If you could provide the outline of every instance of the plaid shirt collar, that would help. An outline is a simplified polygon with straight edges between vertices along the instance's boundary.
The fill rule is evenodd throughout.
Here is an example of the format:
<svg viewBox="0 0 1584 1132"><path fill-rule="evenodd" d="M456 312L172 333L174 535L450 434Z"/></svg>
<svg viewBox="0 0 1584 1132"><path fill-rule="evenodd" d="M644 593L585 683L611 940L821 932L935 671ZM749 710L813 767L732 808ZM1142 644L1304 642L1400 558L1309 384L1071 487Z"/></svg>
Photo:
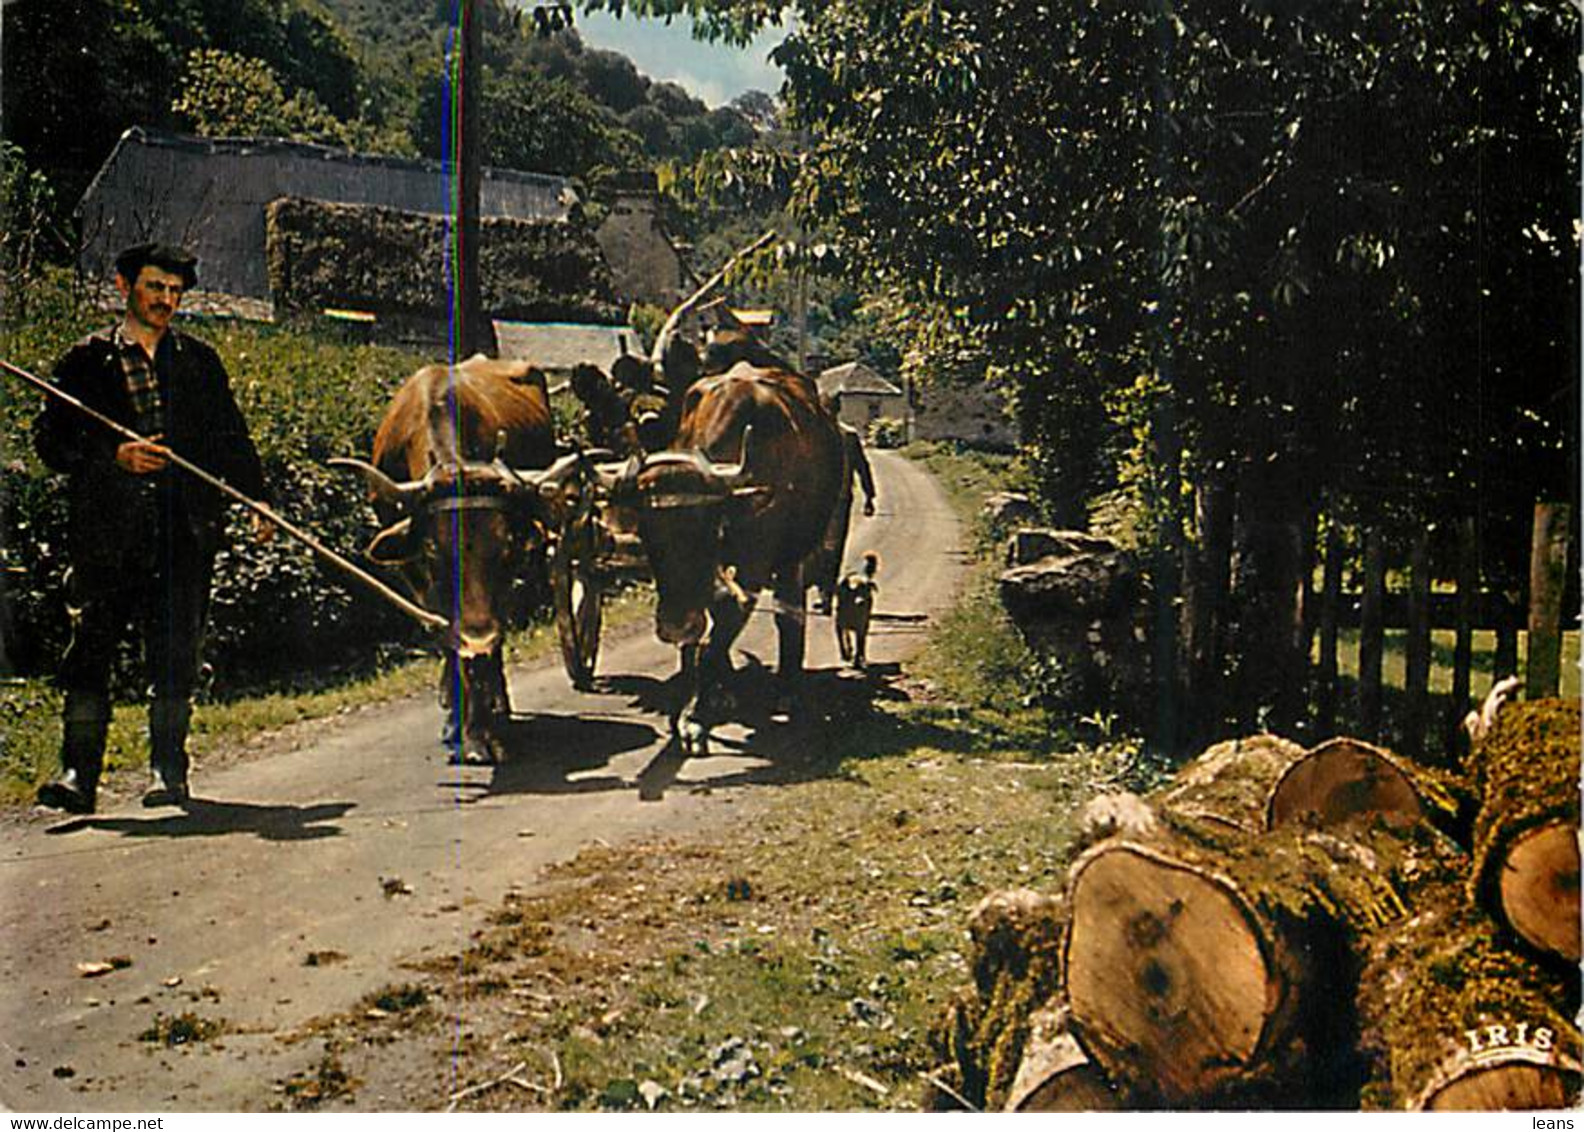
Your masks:
<svg viewBox="0 0 1584 1132"><path fill-rule="evenodd" d="M134 416L134 428L146 438L165 433L164 403L155 359L151 359L142 346L126 334L123 327L117 326L113 334Z"/></svg>

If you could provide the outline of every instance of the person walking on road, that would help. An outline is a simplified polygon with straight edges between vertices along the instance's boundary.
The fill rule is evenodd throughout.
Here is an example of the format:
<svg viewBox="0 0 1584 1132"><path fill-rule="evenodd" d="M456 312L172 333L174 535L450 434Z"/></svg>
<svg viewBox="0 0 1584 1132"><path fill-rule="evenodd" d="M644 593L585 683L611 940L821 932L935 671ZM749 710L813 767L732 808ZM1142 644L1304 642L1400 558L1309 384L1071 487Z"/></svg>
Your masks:
<svg viewBox="0 0 1584 1132"><path fill-rule="evenodd" d="M806 577L817 590L814 612L827 615L831 610L845 553L853 494L853 480L856 475L864 494L863 514L867 517L875 514L876 490L871 469L858 430L840 421L840 392L821 398L827 410L837 422L843 445L844 466L840 481L840 492L819 548L812 554Z"/></svg>
<svg viewBox="0 0 1584 1132"><path fill-rule="evenodd" d="M168 465L172 450L255 499L266 495L261 463L218 354L209 345L171 326L182 296L196 284L196 259L182 248L141 243L123 251L116 260L116 284L126 303L121 322L77 341L57 362L53 376L57 387L145 438L130 442L76 409L51 397L34 425L34 447L48 468L67 476L69 570L66 597L72 632L56 681L64 693L61 775L37 791L40 804L74 813L93 813L111 714L110 675L116 646L130 623L136 623L143 645L146 682L152 689L149 716L151 787L142 799L144 806L184 805L189 795L186 743L216 554L223 538L224 498L215 488ZM274 536L273 524L254 515L254 537L262 543Z"/></svg>

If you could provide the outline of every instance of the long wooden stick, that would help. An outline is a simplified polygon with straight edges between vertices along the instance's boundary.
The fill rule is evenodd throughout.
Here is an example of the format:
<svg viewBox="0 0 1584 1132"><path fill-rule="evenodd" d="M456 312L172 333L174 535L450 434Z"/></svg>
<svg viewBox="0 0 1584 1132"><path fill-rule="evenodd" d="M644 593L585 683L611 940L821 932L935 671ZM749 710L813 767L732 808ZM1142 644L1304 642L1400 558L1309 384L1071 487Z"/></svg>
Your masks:
<svg viewBox="0 0 1584 1132"><path fill-rule="evenodd" d="M324 560L364 585L430 630L442 632L448 628L447 620L417 605L350 561L324 545L316 538L284 518L268 506L247 496L221 479L169 449L162 447L173 464L241 504L302 543ZM83 413L120 436L130 441L148 443L146 438L26 370L0 358L0 371L10 374Z"/></svg>
<svg viewBox="0 0 1584 1132"><path fill-rule="evenodd" d="M764 231L757 239L734 254L690 296L672 312L656 338L652 361L656 364L661 363L664 347L674 333L682 318L690 311L723 280L732 267L739 261L762 247L776 236L775 229Z"/></svg>

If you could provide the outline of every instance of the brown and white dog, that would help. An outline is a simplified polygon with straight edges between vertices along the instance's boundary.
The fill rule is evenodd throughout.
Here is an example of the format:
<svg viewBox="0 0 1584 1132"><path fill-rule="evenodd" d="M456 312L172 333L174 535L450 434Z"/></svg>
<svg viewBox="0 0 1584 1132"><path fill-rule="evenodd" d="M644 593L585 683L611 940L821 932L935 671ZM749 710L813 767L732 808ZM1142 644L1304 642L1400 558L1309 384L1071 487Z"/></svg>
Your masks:
<svg viewBox="0 0 1584 1132"><path fill-rule="evenodd" d="M861 670L866 662L866 641L876 593L878 588L875 578L878 570L878 555L873 551L864 553L862 570L847 575L838 583L836 597L835 626L838 644L842 660Z"/></svg>

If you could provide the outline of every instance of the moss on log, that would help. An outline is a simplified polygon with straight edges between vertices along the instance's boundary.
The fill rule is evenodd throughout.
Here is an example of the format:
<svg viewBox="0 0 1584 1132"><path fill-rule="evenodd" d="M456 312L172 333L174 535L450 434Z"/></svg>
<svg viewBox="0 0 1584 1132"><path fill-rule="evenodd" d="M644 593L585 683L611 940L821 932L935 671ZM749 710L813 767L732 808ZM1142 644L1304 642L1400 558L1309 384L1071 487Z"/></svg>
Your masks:
<svg viewBox="0 0 1584 1132"><path fill-rule="evenodd" d="M1470 895L1531 949L1575 963L1580 959L1579 837L1580 705L1577 700L1549 699L1507 705L1496 717L1495 724L1471 752L1471 770L1482 803L1473 830L1474 867L1470 879Z"/></svg>
<svg viewBox="0 0 1584 1132"><path fill-rule="evenodd" d="M1299 745L1273 735L1261 734L1218 743L1179 770L1168 785L1150 795L1149 802L1158 810L1227 825L1252 835L1264 831L1270 793L1277 781L1305 752Z"/></svg>
<svg viewBox="0 0 1584 1132"><path fill-rule="evenodd" d="M1339 975L1347 978L1348 938L1401 920L1408 911L1401 894L1413 869L1401 838L1381 814L1356 815L1343 829L1265 828L1266 803L1275 784L1307 752L1272 736L1214 747L1150 799L1156 823L1129 820L1126 833L1089 848L1070 869L1068 901L1071 921L1064 961L1074 1029L1112 1080L1165 1106L1338 1106L1355 1094L1362 1072L1351 1054L1352 1012L1334 993Z"/></svg>
<svg viewBox="0 0 1584 1132"><path fill-rule="evenodd" d="M978 1109L1000 1109L1016 1077L1035 1012L1052 998L1060 984L1060 953L1067 920L1062 899L1021 888L992 893L981 902L970 918L971 962L975 983L956 995L932 1038L937 1051L955 1068L953 1087Z"/></svg>
<svg viewBox="0 0 1584 1132"><path fill-rule="evenodd" d="M1498 926L1481 910L1464 900L1468 861L1464 854L1421 833L1403 840L1407 850L1395 869L1405 881L1407 913L1401 920L1361 934L1354 940L1359 962L1359 1046L1371 1064L1370 1080L1362 1093L1362 1108L1400 1111L1560 1108L1577 1104L1580 1076L1580 1037L1567 1017L1577 1006L1576 976L1566 977L1504 946Z"/></svg>

